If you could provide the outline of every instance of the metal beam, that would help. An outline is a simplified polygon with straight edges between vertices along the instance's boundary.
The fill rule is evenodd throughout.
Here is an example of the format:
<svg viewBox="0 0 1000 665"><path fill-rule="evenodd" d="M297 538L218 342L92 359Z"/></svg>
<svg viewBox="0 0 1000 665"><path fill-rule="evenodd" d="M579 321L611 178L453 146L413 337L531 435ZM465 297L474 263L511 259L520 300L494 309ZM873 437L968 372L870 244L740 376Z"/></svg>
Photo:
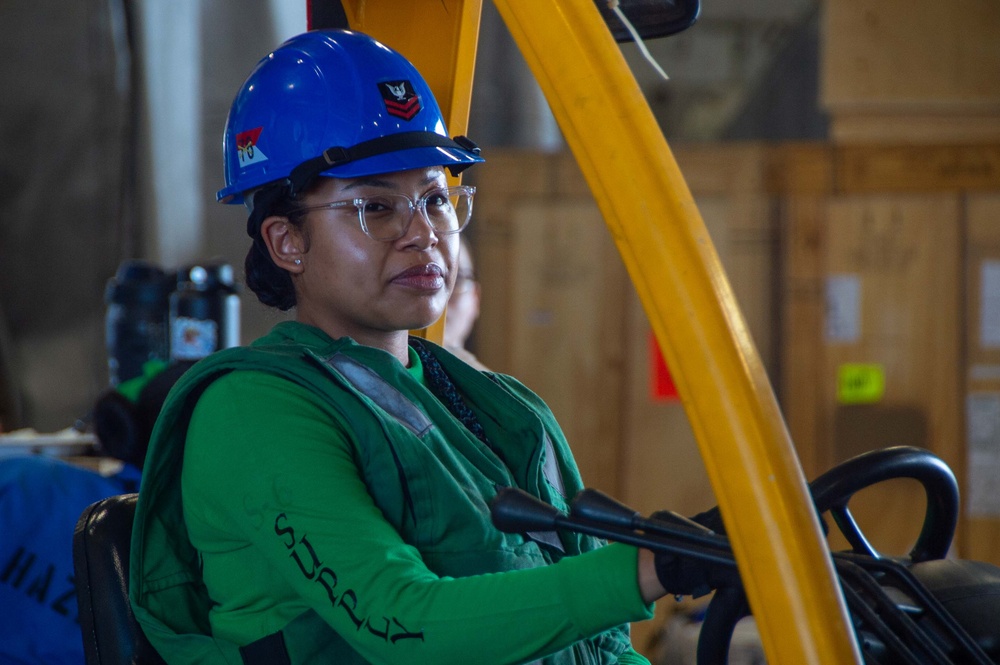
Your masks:
<svg viewBox="0 0 1000 665"><path fill-rule="evenodd" d="M467 131L481 12L483 0L404 0L396 2L369 2L365 0L343 0L343 5L351 28L373 36L406 56L422 74L434 93L451 135L465 135ZM415 335L421 336L437 343L442 343L445 319L443 315L439 320L424 330L410 331ZM456 185L461 178L450 178Z"/></svg>
<svg viewBox="0 0 1000 665"><path fill-rule="evenodd" d="M592 0L495 0L498 9L534 73L587 180L639 294L659 344L671 368L718 499L770 663L792 665L861 663L861 658L851 630L847 612L799 463L762 363L694 201L644 97Z"/></svg>

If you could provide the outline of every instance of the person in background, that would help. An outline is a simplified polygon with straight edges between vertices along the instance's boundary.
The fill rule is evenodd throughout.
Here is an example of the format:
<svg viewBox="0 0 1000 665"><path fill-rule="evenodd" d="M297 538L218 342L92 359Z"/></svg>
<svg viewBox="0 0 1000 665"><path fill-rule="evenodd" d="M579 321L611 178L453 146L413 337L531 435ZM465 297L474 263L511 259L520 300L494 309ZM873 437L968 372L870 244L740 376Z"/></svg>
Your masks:
<svg viewBox="0 0 1000 665"><path fill-rule="evenodd" d="M444 348L408 333L431 325L444 313L460 272L458 235L470 221L474 187L452 185L447 177L484 160L466 137L448 138L440 109L420 73L401 54L359 32L310 31L287 41L260 61L234 99L223 139L226 181L218 199L248 206L246 282L264 304L296 313L249 346L219 351L193 366L172 391L153 432L133 532L129 593L135 616L152 644L168 663L332 663L620 665L648 663L631 645L627 623L652 617L652 602L667 592L684 594L704 581L673 577L676 559L570 532L505 533L491 523L488 505L503 487L517 487L562 510L583 485L570 448L547 405L511 376L477 370Z"/></svg>
<svg viewBox="0 0 1000 665"><path fill-rule="evenodd" d="M465 237L461 235L460 240L458 271L454 287L447 306L443 339L444 347L470 365L481 370L488 370L466 346L480 312L480 285L476 278L471 248Z"/></svg>
<svg viewBox="0 0 1000 665"><path fill-rule="evenodd" d="M153 424L170 387L188 365L159 366L100 395L93 409L93 425L100 455L121 461L120 469L106 474L50 456L27 454L0 458L0 662L4 665L81 665L85 661L78 617L71 543L78 518L90 504L110 496L139 491L141 469Z"/></svg>

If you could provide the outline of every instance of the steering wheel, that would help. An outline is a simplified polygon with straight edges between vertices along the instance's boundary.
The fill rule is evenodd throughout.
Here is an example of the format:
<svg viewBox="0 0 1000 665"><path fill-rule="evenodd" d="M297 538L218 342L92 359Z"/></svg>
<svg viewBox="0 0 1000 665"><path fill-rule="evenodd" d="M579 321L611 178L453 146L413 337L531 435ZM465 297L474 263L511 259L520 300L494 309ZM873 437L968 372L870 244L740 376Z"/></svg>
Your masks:
<svg viewBox="0 0 1000 665"><path fill-rule="evenodd" d="M950 468L938 457L923 448L899 446L868 452L848 460L816 478L809 486L818 514L830 512L839 529L851 545L853 552L875 558L882 558L862 533L848 507L849 500L859 491L886 480L905 478L917 480L926 492L927 504L923 525L917 540L908 557L911 563L944 558L951 544L957 524L959 504L958 485ZM745 592L741 587L718 589L709 604L699 638L697 652L697 665L723 665L727 664L730 642L737 622L750 614Z"/></svg>

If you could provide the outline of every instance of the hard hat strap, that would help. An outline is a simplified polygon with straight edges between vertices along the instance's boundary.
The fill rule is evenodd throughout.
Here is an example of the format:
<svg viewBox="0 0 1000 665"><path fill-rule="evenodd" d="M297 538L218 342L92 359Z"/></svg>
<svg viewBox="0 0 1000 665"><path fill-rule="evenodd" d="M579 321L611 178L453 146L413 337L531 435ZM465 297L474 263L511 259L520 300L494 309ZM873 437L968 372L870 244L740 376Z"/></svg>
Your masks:
<svg viewBox="0 0 1000 665"><path fill-rule="evenodd" d="M314 177L327 170L339 165L391 152L413 148L430 147L444 147L456 149L476 155L480 154L480 148L468 138L460 135L452 139L433 132L418 131L387 135L363 142L350 147L334 146L327 149L319 156L301 163L291 171L288 179L294 193L300 192ZM456 175L470 164L449 165L452 174Z"/></svg>

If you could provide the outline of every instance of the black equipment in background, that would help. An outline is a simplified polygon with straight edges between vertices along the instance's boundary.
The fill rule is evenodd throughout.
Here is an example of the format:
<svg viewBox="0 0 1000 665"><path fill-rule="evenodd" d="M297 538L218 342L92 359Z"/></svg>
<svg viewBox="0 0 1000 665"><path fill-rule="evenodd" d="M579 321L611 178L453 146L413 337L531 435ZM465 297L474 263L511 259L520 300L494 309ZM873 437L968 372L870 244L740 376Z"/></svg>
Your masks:
<svg viewBox="0 0 1000 665"><path fill-rule="evenodd" d="M239 345L240 335L240 302L235 285L232 267L224 263L205 263L187 266L177 271L176 288L169 296L170 356L173 361L192 361L201 359L218 350Z"/></svg>
<svg viewBox="0 0 1000 665"><path fill-rule="evenodd" d="M105 334L110 384L114 386L143 374L143 366L150 361L158 361L165 364L169 359L168 318L167 314L169 293L173 290L173 284L162 269L151 263L139 259L122 262L113 278L109 280L105 292L106 311L105 320Z"/></svg>
<svg viewBox="0 0 1000 665"><path fill-rule="evenodd" d="M216 261L187 265L174 272L168 272L146 260L127 260L120 265L114 277L108 281L105 293L106 310L105 333L110 385L115 386L130 380L149 375L168 363L196 361L218 350L240 344L241 305L231 265Z"/></svg>
<svg viewBox="0 0 1000 665"><path fill-rule="evenodd" d="M697 20L700 14L700 0L617 0L618 7L635 29L642 39L647 40L676 34L692 26ZM310 0L307 10L310 29L349 29L348 18L341 0ZM608 0L594 0L595 3L616 41L620 43L634 41L631 33L614 12Z"/></svg>
<svg viewBox="0 0 1000 665"><path fill-rule="evenodd" d="M617 4L622 12L633 26L642 39L646 40L673 35L689 28L696 22L700 14L700 0L619 0ZM594 0L616 41L622 43L634 41L632 35L614 12L608 0Z"/></svg>

